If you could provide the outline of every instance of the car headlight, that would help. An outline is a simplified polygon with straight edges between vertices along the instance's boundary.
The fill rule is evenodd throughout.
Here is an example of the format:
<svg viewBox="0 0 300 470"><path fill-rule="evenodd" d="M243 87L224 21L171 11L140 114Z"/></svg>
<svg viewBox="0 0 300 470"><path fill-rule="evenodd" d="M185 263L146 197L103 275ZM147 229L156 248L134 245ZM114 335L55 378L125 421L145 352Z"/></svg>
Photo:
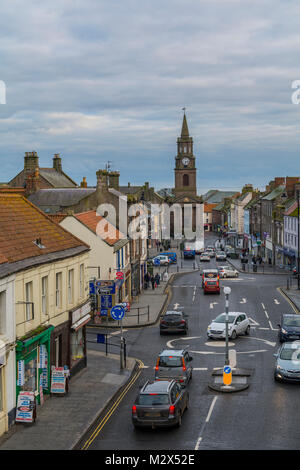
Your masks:
<svg viewBox="0 0 300 470"><path fill-rule="evenodd" d="M287 332L283 327L281 330L282 333L287 334Z"/></svg>
<svg viewBox="0 0 300 470"><path fill-rule="evenodd" d="M279 365L277 365L276 368L278 370L284 371L284 368Z"/></svg>
<svg viewBox="0 0 300 470"><path fill-rule="evenodd" d="M211 328L211 327L210 324L207 328L208 332Z"/></svg>

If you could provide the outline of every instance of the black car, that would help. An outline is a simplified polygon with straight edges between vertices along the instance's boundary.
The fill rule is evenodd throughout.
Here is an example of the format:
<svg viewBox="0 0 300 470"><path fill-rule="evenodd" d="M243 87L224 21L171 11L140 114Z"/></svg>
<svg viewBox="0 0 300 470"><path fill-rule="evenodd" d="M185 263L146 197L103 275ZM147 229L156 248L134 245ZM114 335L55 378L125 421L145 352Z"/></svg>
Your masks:
<svg viewBox="0 0 300 470"><path fill-rule="evenodd" d="M161 317L160 324L160 334L169 333L182 333L186 335L188 331L188 325L187 316L184 312L175 310L173 311L168 311Z"/></svg>
<svg viewBox="0 0 300 470"><path fill-rule="evenodd" d="M282 323L278 324L279 330L278 334L280 343L287 341L300 340L300 315L296 314L282 314L281 318L281 322Z"/></svg>
<svg viewBox="0 0 300 470"><path fill-rule="evenodd" d="M149 381L142 387L138 395L132 408L132 420L134 427L146 427L175 426L181 426L182 422L182 416L184 412L189 406L189 394L186 389L181 388L179 384L174 380L165 380L163 381L157 381L153 382Z"/></svg>

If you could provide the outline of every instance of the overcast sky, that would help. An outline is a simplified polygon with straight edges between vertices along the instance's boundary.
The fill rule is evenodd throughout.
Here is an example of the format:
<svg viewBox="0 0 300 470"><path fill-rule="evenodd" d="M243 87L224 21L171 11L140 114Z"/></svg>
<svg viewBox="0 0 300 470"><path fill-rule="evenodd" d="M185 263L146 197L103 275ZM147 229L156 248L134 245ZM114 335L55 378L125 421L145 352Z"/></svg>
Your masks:
<svg viewBox="0 0 300 470"><path fill-rule="evenodd" d="M174 186L174 158L176 154L176 142L181 130L183 107L187 108L188 129L194 140L194 150L198 169L197 178L199 195L211 188L235 190L247 182L261 188L276 176L299 176L300 134L300 105L292 104L292 82L300 78L300 0L50 0L2 0L0 20L0 79L6 83L6 105L0 104L0 155L1 161L0 182L8 181L23 168L24 151L37 150L41 166L52 166L53 153L61 153L64 171L79 183L85 175L90 186L96 183L95 173L110 159L112 169L121 171L120 184L140 184L147 181L157 189Z"/></svg>

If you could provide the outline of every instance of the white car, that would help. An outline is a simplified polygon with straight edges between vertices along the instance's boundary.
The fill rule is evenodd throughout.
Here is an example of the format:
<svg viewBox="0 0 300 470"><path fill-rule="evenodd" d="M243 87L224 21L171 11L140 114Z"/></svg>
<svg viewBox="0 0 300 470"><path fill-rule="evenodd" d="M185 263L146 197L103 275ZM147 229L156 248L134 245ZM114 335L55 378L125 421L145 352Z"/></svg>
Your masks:
<svg viewBox="0 0 300 470"><path fill-rule="evenodd" d="M228 337L233 340L239 335L242 334L249 335L250 331L250 321L245 312L228 312ZM212 322L207 329L207 335L209 338L220 339L224 339L226 336L226 314L222 313L215 319Z"/></svg>
<svg viewBox="0 0 300 470"><path fill-rule="evenodd" d="M152 264L154 265L158 264L159 265L169 265L170 261L169 257L165 255L157 255L156 257L152 258Z"/></svg>
<svg viewBox="0 0 300 470"><path fill-rule="evenodd" d="M218 253L217 251L215 257L217 262L219 260L223 261L226 261L227 257L226 253L222 251L218 251Z"/></svg>
<svg viewBox="0 0 300 470"><path fill-rule="evenodd" d="M200 261L207 261L209 262L211 258L209 254L207 253L202 253L200 256Z"/></svg>
<svg viewBox="0 0 300 470"><path fill-rule="evenodd" d="M221 278L228 278L232 277L237 278L239 275L239 271L234 268L230 266L226 265L222 266L219 266L218 270Z"/></svg>
<svg viewBox="0 0 300 470"><path fill-rule="evenodd" d="M208 253L210 257L214 257L215 256L215 252L214 252L213 248L207 248L206 251L207 255Z"/></svg>

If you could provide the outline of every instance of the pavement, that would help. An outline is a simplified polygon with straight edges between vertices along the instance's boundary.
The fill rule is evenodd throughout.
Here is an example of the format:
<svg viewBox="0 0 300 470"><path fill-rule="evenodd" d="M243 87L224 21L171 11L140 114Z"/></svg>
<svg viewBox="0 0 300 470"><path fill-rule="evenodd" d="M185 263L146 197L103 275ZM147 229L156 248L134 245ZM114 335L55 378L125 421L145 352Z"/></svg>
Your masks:
<svg viewBox="0 0 300 470"><path fill-rule="evenodd" d="M280 268L279 266L275 266L266 264L267 263L256 264L256 271L253 271L252 256L247 256L248 261L245 265L245 271L244 271L240 258L235 259L227 258L227 262L228 262L237 270L242 273L244 272L253 274L264 274L273 275L271 274L289 276L291 275L291 271L284 268ZM240 251L239 254L240 256Z"/></svg>
<svg viewBox="0 0 300 470"><path fill-rule="evenodd" d="M37 418L35 424L27 424L17 423L5 435L0 438L0 450L72 450L80 441L82 437L93 424L98 417L105 413L110 407L120 392L135 374L138 369L137 361L132 358L127 358L127 367L120 371L120 355L110 354L106 357L102 352L88 350L87 367L81 371L70 380L69 393L64 396L53 396L46 399L43 406L37 406Z"/></svg>

